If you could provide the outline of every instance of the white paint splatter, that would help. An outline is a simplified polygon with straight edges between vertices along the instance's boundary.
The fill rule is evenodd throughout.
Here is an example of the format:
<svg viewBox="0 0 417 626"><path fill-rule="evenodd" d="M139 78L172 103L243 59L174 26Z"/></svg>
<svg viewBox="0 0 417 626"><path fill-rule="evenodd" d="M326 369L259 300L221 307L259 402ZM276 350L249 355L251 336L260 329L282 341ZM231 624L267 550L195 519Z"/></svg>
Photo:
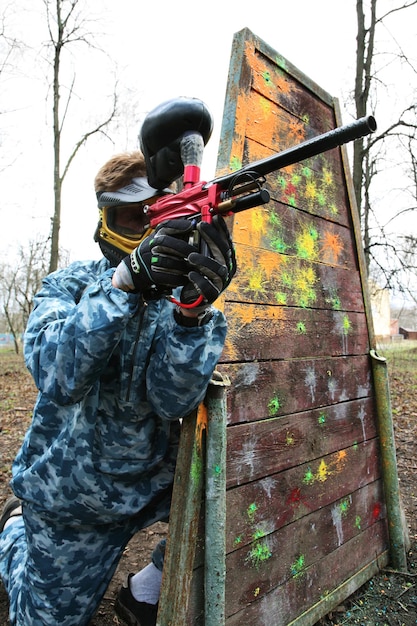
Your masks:
<svg viewBox="0 0 417 626"><path fill-rule="evenodd" d="M314 402L315 398L315 395L317 383L317 379L314 366L311 366L305 370L305 378L304 380L306 385L309 389L310 390L311 398Z"/></svg>

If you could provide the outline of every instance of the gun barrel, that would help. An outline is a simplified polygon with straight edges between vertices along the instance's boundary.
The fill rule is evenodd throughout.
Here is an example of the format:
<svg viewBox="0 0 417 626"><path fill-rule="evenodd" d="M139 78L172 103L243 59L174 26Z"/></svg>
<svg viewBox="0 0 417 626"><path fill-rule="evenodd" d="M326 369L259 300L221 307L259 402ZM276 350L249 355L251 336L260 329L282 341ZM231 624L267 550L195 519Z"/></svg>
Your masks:
<svg viewBox="0 0 417 626"><path fill-rule="evenodd" d="M325 133L312 138L300 144L285 150L275 155L270 156L245 166L239 170L214 179L207 185L218 184L220 188L225 189L236 176L242 174L249 172L262 176L296 163L365 136L375 131L377 126L374 116L365 116L349 124L334 129Z"/></svg>

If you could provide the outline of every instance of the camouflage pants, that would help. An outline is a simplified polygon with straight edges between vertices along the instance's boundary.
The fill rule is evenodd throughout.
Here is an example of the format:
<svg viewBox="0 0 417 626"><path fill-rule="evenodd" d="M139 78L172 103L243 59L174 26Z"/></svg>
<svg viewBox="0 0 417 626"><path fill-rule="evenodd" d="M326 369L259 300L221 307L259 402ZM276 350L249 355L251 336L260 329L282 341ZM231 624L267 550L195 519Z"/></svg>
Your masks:
<svg viewBox="0 0 417 626"><path fill-rule="evenodd" d="M22 518L10 525L0 535L0 574L10 599L10 622L12 626L87 626L99 605L127 543L140 527L136 522L130 521L124 524L88 526L72 526L50 523L26 507ZM162 569L164 542L154 550L153 559L156 566Z"/></svg>

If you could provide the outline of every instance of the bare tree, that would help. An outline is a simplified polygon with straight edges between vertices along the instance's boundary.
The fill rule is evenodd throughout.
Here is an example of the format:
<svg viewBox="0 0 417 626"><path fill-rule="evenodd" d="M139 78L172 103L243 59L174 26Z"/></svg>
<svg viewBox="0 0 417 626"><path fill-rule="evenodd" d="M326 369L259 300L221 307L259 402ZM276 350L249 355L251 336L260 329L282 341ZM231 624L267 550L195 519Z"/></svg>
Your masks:
<svg viewBox="0 0 417 626"><path fill-rule="evenodd" d="M36 239L28 242L27 246L20 246L17 257L19 261L8 265L4 264L0 266L0 295L1 311L4 316L7 326L14 339L15 352L19 353L19 339L26 326L33 304L34 297L39 290L42 280L47 275L49 241L40 239Z"/></svg>
<svg viewBox="0 0 417 626"><path fill-rule="evenodd" d="M63 53L76 46L94 47L93 37L89 28L88 20L84 17L81 9L83 0L44 0L49 37L49 45L52 49L52 58L51 62L53 69L52 89L53 109L54 191L54 211L52 221L49 272L54 271L58 267L59 251L59 234L61 222L61 204L63 183L70 167L79 150L92 135L103 132L115 116L117 104L116 86L113 95L113 100L111 109L105 119L94 125L92 129L84 133L74 145L64 164L62 164L62 137L65 123L68 117L76 78L75 71L66 92L65 101L61 104L61 94L63 90L62 63Z"/></svg>
<svg viewBox="0 0 417 626"><path fill-rule="evenodd" d="M355 142L353 161L353 180L358 208L360 214L367 269L369 274L373 263L373 271L385 277L385 286L391 287L395 284L399 289L404 283L404 272L415 270L416 262L413 253L413 245L409 238L390 233L388 228L405 210L410 211L415 210L415 201L417 188L414 183L414 200L407 209L399 208L396 215L383 226L373 212L372 188L379 175L388 176L388 167L392 167L391 154L396 153L400 161L406 159L415 173L414 155L417 124L417 106L413 102L407 103L394 122L387 128L379 129L378 133ZM361 117L372 111L378 102L379 90L384 86L376 68L376 36L378 29L388 22L390 17L399 12L409 9L417 4L417 0L400 0L383 14L378 14L378 9L384 5L381 0L357 0L357 45L355 87L354 93L357 118ZM397 63L406 63L415 74L417 72L398 43L396 59ZM408 146L406 153L400 151L404 144ZM379 234L375 234L375 223ZM379 50L379 55L383 56L383 51ZM378 253L384 249L383 255Z"/></svg>

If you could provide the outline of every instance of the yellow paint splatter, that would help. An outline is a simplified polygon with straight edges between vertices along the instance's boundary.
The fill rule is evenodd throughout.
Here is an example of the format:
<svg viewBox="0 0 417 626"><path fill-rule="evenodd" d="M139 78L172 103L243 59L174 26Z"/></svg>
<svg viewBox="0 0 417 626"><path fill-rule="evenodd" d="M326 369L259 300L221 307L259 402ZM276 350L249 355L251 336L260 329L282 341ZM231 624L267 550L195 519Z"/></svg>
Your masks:
<svg viewBox="0 0 417 626"><path fill-rule="evenodd" d="M314 260L317 258L318 252L317 247L318 233L313 227L305 226L300 234L297 236L296 241L297 252L300 257L304 259Z"/></svg>
<svg viewBox="0 0 417 626"><path fill-rule="evenodd" d="M317 194L317 189L316 184L315 182L311 180L311 181L307 182L305 189L305 197L309 200L313 200L316 198Z"/></svg>
<svg viewBox="0 0 417 626"><path fill-rule="evenodd" d="M329 471L327 466L323 459L321 461L318 470L317 475L317 479L320 483L326 481L329 475Z"/></svg>

